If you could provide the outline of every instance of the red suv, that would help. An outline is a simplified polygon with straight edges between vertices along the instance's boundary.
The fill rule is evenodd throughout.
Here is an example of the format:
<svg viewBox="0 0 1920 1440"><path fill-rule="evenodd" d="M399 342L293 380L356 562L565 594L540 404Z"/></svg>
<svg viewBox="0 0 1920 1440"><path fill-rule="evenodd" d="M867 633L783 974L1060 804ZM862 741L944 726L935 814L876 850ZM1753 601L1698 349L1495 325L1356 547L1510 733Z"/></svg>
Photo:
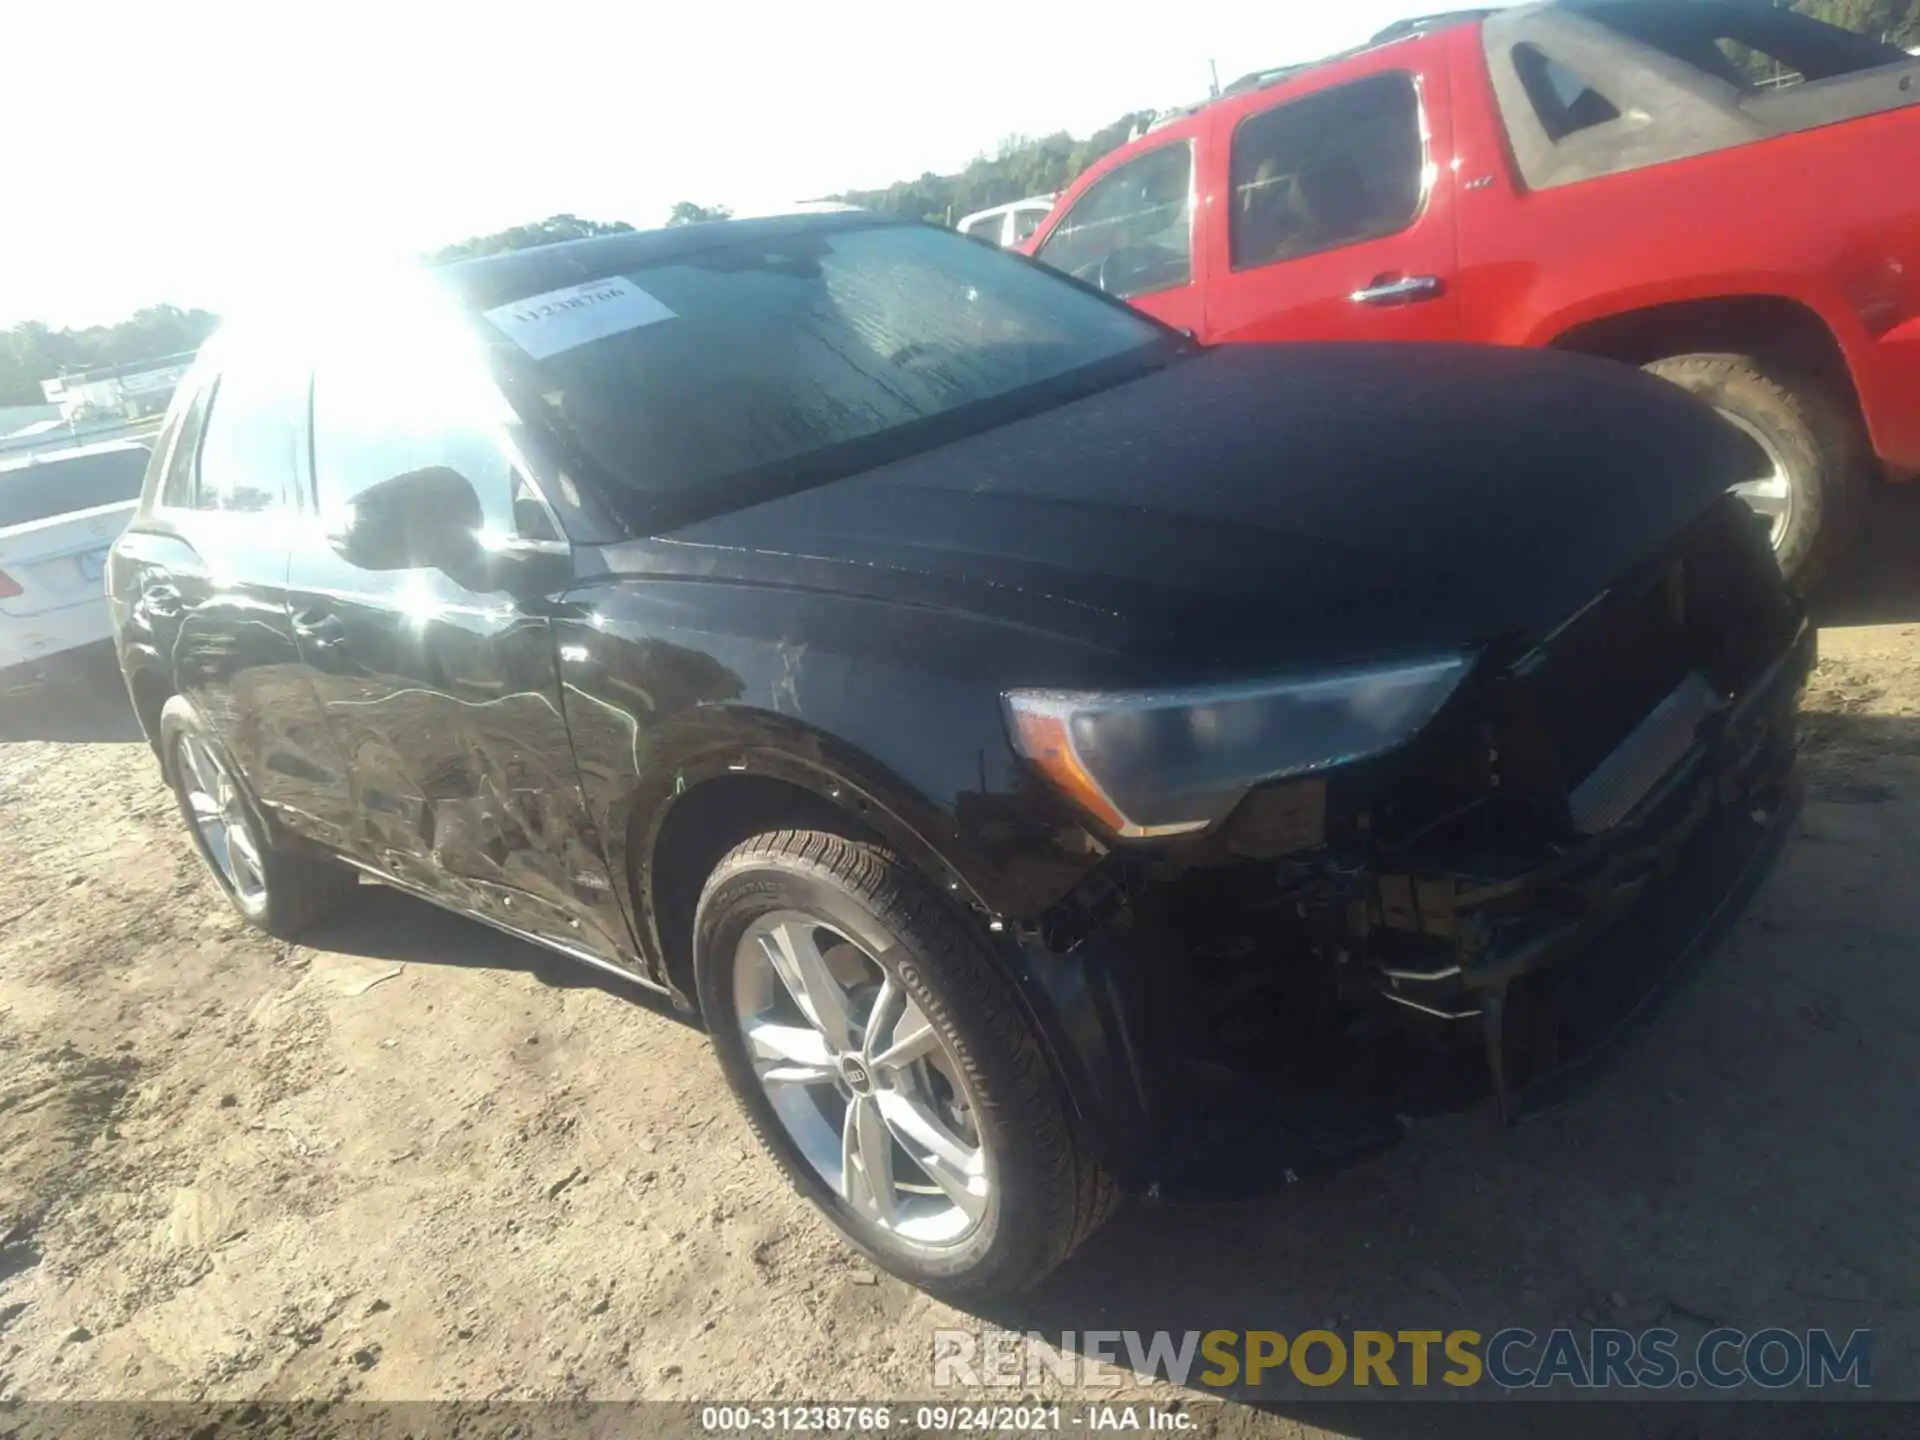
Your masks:
<svg viewBox="0 0 1920 1440"><path fill-rule="evenodd" d="M1449 340L1576 349L1645 366L1700 394L1758 446L1756 479L1741 491L1768 520L1783 569L1804 578L1847 539L1873 455L1896 477L1920 471L1920 186L1920 58L1797 14L1726 0L1558 0L1547 4L1443 16L1395 27L1364 48L1318 64L1251 76L1110 155L1069 189L1024 250L1212 344L1290 340Z"/></svg>

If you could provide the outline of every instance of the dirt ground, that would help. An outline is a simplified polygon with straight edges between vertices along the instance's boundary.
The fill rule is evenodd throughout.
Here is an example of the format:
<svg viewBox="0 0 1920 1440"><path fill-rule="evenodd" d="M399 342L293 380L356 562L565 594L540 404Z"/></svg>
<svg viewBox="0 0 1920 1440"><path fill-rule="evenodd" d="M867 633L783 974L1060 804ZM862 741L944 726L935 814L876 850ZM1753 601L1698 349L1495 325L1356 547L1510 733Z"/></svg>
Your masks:
<svg viewBox="0 0 1920 1440"><path fill-rule="evenodd" d="M1126 1212L1035 1297L982 1318L956 1313L863 1266L788 1191L737 1118L699 1032L616 983L375 886L310 945L269 942L230 917L204 880L111 674L86 665L0 695L0 1393L0 1398L926 1398L934 1328L1141 1329L1591 1325L1875 1328L1875 1391L1920 1398L1920 884L1920 490L1892 497L1857 570L1820 600L1824 657L1807 710L1809 805L1776 873L1716 956L1609 1074L1568 1108L1509 1132L1477 1113L1434 1124L1362 1168L1253 1206ZM1364 1415L1337 1428L1382 1434Z"/></svg>

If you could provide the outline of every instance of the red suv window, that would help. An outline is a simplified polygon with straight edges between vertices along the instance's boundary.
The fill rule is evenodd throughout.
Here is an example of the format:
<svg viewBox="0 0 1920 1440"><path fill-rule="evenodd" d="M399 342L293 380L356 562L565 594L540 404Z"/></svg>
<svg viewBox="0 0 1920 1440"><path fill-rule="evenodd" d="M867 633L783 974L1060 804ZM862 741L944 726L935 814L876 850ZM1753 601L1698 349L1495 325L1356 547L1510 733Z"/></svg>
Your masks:
<svg viewBox="0 0 1920 1440"><path fill-rule="evenodd" d="M1425 155L1418 95L1413 76L1396 71L1321 91L1248 117L1236 129L1232 143L1230 243L1234 269L1252 268L1393 234L1412 224L1423 202Z"/></svg>
<svg viewBox="0 0 1920 1440"><path fill-rule="evenodd" d="M1191 281L1192 142L1178 141L1137 156L1098 180L1079 198L1041 246L1036 257L1059 270L1100 287L1113 296L1128 299L1187 284Z"/></svg>

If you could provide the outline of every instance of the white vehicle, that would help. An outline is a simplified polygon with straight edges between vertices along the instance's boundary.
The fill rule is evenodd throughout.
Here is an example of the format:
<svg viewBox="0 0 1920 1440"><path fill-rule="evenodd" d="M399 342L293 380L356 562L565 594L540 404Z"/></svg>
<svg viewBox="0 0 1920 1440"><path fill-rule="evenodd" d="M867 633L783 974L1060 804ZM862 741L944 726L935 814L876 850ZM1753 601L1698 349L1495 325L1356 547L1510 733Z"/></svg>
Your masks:
<svg viewBox="0 0 1920 1440"><path fill-rule="evenodd" d="M107 552L136 509L149 454L148 446L137 441L118 440L0 460L0 671L109 638L112 630L103 579Z"/></svg>
<svg viewBox="0 0 1920 1440"><path fill-rule="evenodd" d="M1007 248L1015 246L1032 235L1051 210L1055 195L1030 197L970 214L962 218L955 227L960 233Z"/></svg>

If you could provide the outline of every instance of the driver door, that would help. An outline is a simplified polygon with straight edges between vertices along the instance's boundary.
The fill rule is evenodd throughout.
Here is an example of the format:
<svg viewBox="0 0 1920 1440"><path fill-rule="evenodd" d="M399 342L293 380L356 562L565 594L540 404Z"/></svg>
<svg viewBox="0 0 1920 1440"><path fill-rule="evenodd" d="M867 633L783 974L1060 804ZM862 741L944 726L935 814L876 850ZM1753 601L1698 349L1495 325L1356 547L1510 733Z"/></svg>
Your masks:
<svg viewBox="0 0 1920 1440"><path fill-rule="evenodd" d="M288 603L292 628L344 769L332 789L344 803L339 822L356 857L397 882L529 935L607 959L624 953L625 924L582 798L562 706L550 614L574 578L569 548L507 434L511 414L490 384L456 384L430 360L397 346L392 354L324 356L313 375L311 432L318 517L293 538ZM484 536L503 563L490 576L454 575L424 564L400 569L367 569L333 545L342 509L372 485L429 466L452 469L472 486L485 520Z"/></svg>
<svg viewBox="0 0 1920 1440"><path fill-rule="evenodd" d="M1206 318L1194 234L1195 138L1184 135L1139 154L1098 179L1081 194L1034 254L1041 262L1095 286L1173 327L1198 335Z"/></svg>

